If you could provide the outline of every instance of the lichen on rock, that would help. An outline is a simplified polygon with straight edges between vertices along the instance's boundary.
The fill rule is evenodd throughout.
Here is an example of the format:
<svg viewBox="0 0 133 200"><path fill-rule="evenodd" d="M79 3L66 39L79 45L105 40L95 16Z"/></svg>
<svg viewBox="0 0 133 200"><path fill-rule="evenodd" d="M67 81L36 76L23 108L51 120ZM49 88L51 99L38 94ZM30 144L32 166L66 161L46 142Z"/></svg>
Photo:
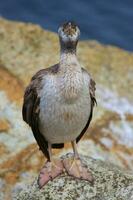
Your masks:
<svg viewBox="0 0 133 200"><path fill-rule="evenodd" d="M88 168L92 173L94 178L94 183L92 184L87 181L83 180L76 179L67 175L65 173L53 180L48 182L42 189L39 189L37 182L37 178L34 183L21 191L20 193L15 196L14 195L14 200L47 200L45 199L52 200L88 200L132 200L133 198L133 174L132 174L128 171L122 169L110 163L105 162L98 160L96 160L86 156L81 156L82 161ZM67 157L72 155L68 154Z"/></svg>

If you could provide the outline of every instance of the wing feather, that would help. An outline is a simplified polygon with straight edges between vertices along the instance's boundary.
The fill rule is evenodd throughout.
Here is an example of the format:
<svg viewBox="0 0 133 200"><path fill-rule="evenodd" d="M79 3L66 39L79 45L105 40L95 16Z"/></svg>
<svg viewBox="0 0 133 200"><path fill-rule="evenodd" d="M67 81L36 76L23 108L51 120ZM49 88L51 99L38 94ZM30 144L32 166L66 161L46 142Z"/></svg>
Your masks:
<svg viewBox="0 0 133 200"><path fill-rule="evenodd" d="M24 100L22 112L23 116L23 120L27 123L28 123L32 130L34 136L40 148L47 158L47 159L51 159L49 157L48 148L48 144L47 142L41 133L40 134L39 127L39 107L40 99L38 94L38 90L34 81L31 81L30 85L27 87L24 96Z"/></svg>
<svg viewBox="0 0 133 200"><path fill-rule="evenodd" d="M33 76L29 85L26 89L24 95L24 99L22 111L23 120L31 127L33 134L41 150L47 158L47 159L51 159L49 158L48 147L48 143L45 138L41 133L39 129L39 116L40 108L39 110L40 99L39 92L41 89L41 82L44 76L49 73L57 73L59 66L57 63L56 65L55 65L48 69L43 69L39 71ZM52 147L55 148L63 148L64 146L64 144L62 143L60 144L52 144Z"/></svg>

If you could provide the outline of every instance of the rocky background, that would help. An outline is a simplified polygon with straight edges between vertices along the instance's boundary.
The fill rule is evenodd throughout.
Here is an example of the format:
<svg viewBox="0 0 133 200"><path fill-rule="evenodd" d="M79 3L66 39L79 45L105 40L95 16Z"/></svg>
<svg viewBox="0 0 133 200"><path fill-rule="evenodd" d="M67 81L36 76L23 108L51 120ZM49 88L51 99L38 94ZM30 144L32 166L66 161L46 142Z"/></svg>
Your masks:
<svg viewBox="0 0 133 200"><path fill-rule="evenodd" d="M11 200L16 192L18 193L28 183L32 183L38 172L45 160L41 152L40 152L29 127L23 122L21 112L24 89L29 82L32 75L40 69L47 67L58 62L59 58L59 49L58 38L56 34L44 30L40 27L36 25L13 22L0 18L0 200ZM116 47L102 45L95 41L84 41L79 43L78 50L78 57L83 66L91 73L97 84L97 89L96 94L98 105L95 109L93 119L91 125L83 139L79 144L79 152L84 155L90 156L97 159L108 162L111 162L125 169L133 170L133 54ZM70 144L66 144L66 148L62 150L55 150L54 154L61 155L72 150Z"/></svg>

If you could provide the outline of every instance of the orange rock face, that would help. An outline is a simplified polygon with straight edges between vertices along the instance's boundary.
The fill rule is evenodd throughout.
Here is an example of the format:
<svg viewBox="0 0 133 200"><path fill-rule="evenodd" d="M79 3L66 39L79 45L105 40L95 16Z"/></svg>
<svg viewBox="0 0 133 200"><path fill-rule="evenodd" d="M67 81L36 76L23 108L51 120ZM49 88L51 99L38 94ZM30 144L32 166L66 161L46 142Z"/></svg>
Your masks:
<svg viewBox="0 0 133 200"><path fill-rule="evenodd" d="M4 120L0 120L0 132L7 132L10 127L9 123L7 122L9 121Z"/></svg>
<svg viewBox="0 0 133 200"><path fill-rule="evenodd" d="M0 66L0 90L1 90L5 91L9 99L9 100L14 101L18 103L22 102L23 93L24 89L23 84L18 79L5 68L2 66Z"/></svg>

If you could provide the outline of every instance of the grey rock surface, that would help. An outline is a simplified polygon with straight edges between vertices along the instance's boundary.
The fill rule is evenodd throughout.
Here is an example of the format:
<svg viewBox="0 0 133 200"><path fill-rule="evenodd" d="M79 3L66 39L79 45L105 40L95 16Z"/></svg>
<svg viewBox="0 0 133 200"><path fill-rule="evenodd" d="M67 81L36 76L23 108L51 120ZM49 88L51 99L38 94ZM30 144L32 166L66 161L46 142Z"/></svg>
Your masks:
<svg viewBox="0 0 133 200"><path fill-rule="evenodd" d="M129 171L127 171L116 166L110 163L106 163L102 161L93 159L89 157L85 156L81 156L82 161L88 168L92 172L94 179L95 179L93 185L88 182L83 180L75 179L71 177L66 174L65 173L58 177L52 181L51 181L41 189L39 189L37 182L37 178L35 181L32 185L26 187L19 192L13 199L16 200L87 200L85 199L92 200L132 200L133 198L133 174Z"/></svg>

